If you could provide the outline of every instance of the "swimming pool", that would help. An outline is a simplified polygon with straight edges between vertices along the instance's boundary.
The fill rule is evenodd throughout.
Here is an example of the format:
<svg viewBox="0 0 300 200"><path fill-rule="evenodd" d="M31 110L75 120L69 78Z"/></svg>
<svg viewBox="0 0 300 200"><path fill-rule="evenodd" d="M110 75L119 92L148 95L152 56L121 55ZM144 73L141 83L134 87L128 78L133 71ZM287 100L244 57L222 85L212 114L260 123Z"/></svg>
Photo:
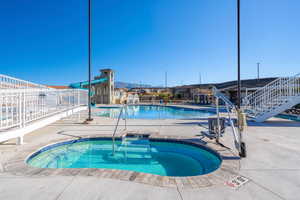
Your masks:
<svg viewBox="0 0 300 200"><path fill-rule="evenodd" d="M126 113L126 118L133 119L175 119L196 118L202 118L210 116L215 114L213 112L204 110L196 109L186 108L171 106L148 105L130 105L125 108L124 116ZM121 108L117 107L98 107L98 108L103 109L95 115L99 116L114 118L118 118Z"/></svg>
<svg viewBox="0 0 300 200"><path fill-rule="evenodd" d="M210 173L219 168L222 161L219 154L206 147L181 141L160 139L140 140L130 140L125 142L121 140L116 140L116 153L112 155L112 138L88 138L59 143L45 147L31 155L26 162L33 167L46 168L97 168L112 169L127 170L165 176L196 176Z"/></svg>

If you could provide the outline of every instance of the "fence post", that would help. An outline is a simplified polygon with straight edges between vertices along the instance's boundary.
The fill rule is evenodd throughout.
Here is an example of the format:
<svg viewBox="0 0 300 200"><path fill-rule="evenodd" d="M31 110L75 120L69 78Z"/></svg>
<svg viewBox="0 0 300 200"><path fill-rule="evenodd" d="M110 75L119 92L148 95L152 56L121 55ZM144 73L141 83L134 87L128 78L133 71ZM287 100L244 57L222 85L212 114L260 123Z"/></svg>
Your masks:
<svg viewBox="0 0 300 200"><path fill-rule="evenodd" d="M0 94L0 100L1 98L0 103L0 125L1 129L2 127L3 120L2 122L3 119L3 115L2 117L3 113L3 106L2 108L3 104L3 97L1 93Z"/></svg>
<svg viewBox="0 0 300 200"><path fill-rule="evenodd" d="M218 129L217 131L216 142L219 143L220 136L221 132L220 121L219 104L219 99L220 98L216 97L216 105L217 119L217 123Z"/></svg>
<svg viewBox="0 0 300 200"><path fill-rule="evenodd" d="M18 113L19 117L18 115L19 119L19 127L22 127L22 92L20 92L18 96L19 103L18 104Z"/></svg>
<svg viewBox="0 0 300 200"><path fill-rule="evenodd" d="M77 99L78 97L78 103L77 101L79 107L80 105L80 90L77 90L78 95Z"/></svg>
<svg viewBox="0 0 300 200"><path fill-rule="evenodd" d="M24 90L23 92L23 103L22 112L23 110L22 115L22 119L23 117L22 122L22 127L26 126L25 125L26 115L26 94Z"/></svg>
<svg viewBox="0 0 300 200"><path fill-rule="evenodd" d="M20 135L17 139L17 145L20 145L24 144L24 136L22 135L21 137Z"/></svg>

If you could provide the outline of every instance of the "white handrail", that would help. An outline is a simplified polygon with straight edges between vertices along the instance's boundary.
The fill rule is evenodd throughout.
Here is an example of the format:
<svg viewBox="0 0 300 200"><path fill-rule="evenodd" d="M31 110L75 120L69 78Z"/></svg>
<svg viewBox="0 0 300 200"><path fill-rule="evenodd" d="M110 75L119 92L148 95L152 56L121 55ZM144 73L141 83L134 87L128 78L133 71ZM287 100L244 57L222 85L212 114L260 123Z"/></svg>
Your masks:
<svg viewBox="0 0 300 200"><path fill-rule="evenodd" d="M231 108L235 108L235 105L222 93L215 87L212 88L213 94L214 96L219 98L223 100L223 102L229 106Z"/></svg>
<svg viewBox="0 0 300 200"><path fill-rule="evenodd" d="M14 127L24 127L28 123L54 114L60 112L79 106L83 105L87 105L87 91L75 89L51 90L45 89L32 88L28 89L0 89L0 130L5 130Z"/></svg>
<svg viewBox="0 0 300 200"><path fill-rule="evenodd" d="M117 121L112 137L112 153L114 156L115 152L115 135L117 131L118 125L119 127L119 122L122 116L124 110L126 106L126 105L127 104L123 105L120 111ZM125 130L127 125L126 118L126 114L125 116Z"/></svg>
<svg viewBox="0 0 300 200"><path fill-rule="evenodd" d="M228 116L228 120L229 120L233 135L234 141L235 146L238 151L241 152L241 134L238 129L237 131L235 126L232 119L230 115L230 109L234 110L237 115L238 113L238 112L235 105L223 94L217 89L218 88L213 87L213 95L218 99L220 98L221 99L224 101L226 109ZM219 122L218 125L219 127ZM216 101L218 102L218 100Z"/></svg>
<svg viewBox="0 0 300 200"><path fill-rule="evenodd" d="M16 89L35 88L50 89L50 88L44 85L38 84L31 82L23 80L9 76L1 74L0 75L0 89Z"/></svg>
<svg viewBox="0 0 300 200"><path fill-rule="evenodd" d="M283 106L294 99L300 96L300 73L292 77L285 77L279 78L266 85L266 86L245 97L243 100L243 105L246 111L254 117L258 117L263 115L266 113Z"/></svg>
<svg viewBox="0 0 300 200"><path fill-rule="evenodd" d="M285 79L287 79L295 77L299 77L300 75L300 73L292 77L282 77L274 80L269 83L263 87L258 89L253 93L247 96L249 98L250 98L258 93L262 91L264 91L267 89L265 88L273 87L277 83Z"/></svg>

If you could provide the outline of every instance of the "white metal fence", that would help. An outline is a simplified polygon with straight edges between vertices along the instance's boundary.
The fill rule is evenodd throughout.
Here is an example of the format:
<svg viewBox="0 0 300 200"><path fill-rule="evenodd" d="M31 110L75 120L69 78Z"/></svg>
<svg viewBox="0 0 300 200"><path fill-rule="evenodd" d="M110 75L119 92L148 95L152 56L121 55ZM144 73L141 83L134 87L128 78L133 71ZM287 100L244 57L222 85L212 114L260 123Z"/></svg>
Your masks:
<svg viewBox="0 0 300 200"><path fill-rule="evenodd" d="M12 77L6 75L0 74L0 89L19 89L32 88L49 89L51 89L44 85L38 84L23 80Z"/></svg>
<svg viewBox="0 0 300 200"><path fill-rule="evenodd" d="M14 127L23 127L28 123L32 121L46 117L50 115L79 106L83 105L87 105L87 96L88 94L86 90L72 89L55 90L28 88L30 89L0 89L0 130L6 129Z"/></svg>
<svg viewBox="0 0 300 200"><path fill-rule="evenodd" d="M257 90L253 93L247 96L243 100L243 106L245 110L249 116L253 117L254 120L258 122L262 122L286 110L291 108L296 105L300 103L300 73L292 77L285 77L279 78L268 84L262 88Z"/></svg>
<svg viewBox="0 0 300 200"><path fill-rule="evenodd" d="M21 127L25 126L29 122L43 118L56 113L60 112L83 105L87 105L88 94L86 90L74 89L67 89L59 90L50 88L44 85L38 84L23 80L0 74L0 130L8 129L14 127Z"/></svg>

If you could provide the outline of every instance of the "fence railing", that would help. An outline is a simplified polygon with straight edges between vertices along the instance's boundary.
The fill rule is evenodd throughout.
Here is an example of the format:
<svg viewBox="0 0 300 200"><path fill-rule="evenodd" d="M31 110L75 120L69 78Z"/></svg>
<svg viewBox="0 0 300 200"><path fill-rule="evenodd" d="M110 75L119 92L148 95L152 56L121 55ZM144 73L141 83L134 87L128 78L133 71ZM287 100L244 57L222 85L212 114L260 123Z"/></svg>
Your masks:
<svg viewBox="0 0 300 200"><path fill-rule="evenodd" d="M12 77L6 75L0 74L0 89L19 89L32 88L49 89L51 89L44 85L38 84L23 80Z"/></svg>
<svg viewBox="0 0 300 200"><path fill-rule="evenodd" d="M296 96L300 96L300 73L292 77L287 77L279 78L268 84L264 87L245 97L243 101L244 108L250 112L255 116L268 111L282 105L285 102L291 99Z"/></svg>
<svg viewBox="0 0 300 200"><path fill-rule="evenodd" d="M43 118L53 114L79 106L88 104L87 99L88 93L86 90L74 89L66 89L58 90L54 89L42 88L43 86L27 84L30 86L26 89L7 89L0 88L0 130L2 130L14 127L21 127L25 126L29 122ZM27 88L20 83L11 83L20 86L19 88Z"/></svg>

